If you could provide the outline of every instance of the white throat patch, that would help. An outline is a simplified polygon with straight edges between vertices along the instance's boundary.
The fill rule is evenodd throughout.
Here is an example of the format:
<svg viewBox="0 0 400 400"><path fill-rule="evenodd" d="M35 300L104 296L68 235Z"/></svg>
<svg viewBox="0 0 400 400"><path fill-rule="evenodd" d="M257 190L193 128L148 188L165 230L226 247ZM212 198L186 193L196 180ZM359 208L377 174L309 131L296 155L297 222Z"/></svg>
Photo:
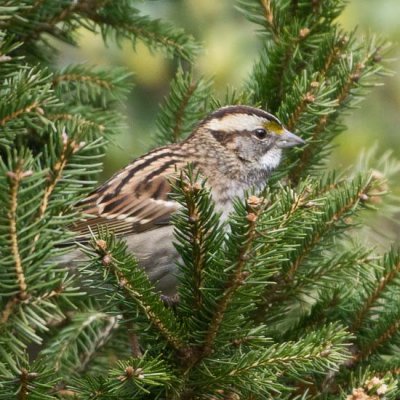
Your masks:
<svg viewBox="0 0 400 400"><path fill-rule="evenodd" d="M263 169L267 170L271 170L276 168L279 164L281 160L282 154L282 150L279 148L275 147L271 149L268 152L262 156L261 161L261 165Z"/></svg>

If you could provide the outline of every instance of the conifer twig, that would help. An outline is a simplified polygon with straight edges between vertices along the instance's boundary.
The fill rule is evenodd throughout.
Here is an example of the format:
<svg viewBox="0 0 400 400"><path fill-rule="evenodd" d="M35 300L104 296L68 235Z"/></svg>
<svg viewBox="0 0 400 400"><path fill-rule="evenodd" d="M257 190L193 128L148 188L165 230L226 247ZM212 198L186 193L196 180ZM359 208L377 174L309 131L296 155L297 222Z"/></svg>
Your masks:
<svg viewBox="0 0 400 400"><path fill-rule="evenodd" d="M19 300L17 296L12 296L8 301L5 306L2 312L0 320L0 324L6 324L9 318L12 314L14 308L19 302Z"/></svg>
<svg viewBox="0 0 400 400"><path fill-rule="evenodd" d="M197 182L192 185L188 183L184 183L182 173L181 175L181 179L183 187L182 191L185 197L191 229L193 256L193 293L194 303L193 305L195 309L200 309L203 301L203 295L201 290L203 278L203 272L205 265L204 249L202 248L203 238L203 233L198 222L198 210L192 194L201 190L201 185Z"/></svg>
<svg viewBox="0 0 400 400"><path fill-rule="evenodd" d="M9 223L11 250L14 259L16 276L19 288L19 292L18 297L20 300L24 300L28 297L26 280L25 277L20 253L18 240L17 217L18 195L20 183L23 178L32 174L32 171L22 172L22 161L20 160L17 165L15 171L9 171L7 174L10 180L10 200Z"/></svg>
<svg viewBox="0 0 400 400"><path fill-rule="evenodd" d="M97 252L103 256L102 264L108 269L113 272L118 281L118 286L123 289L127 296L135 301L147 318L157 329L175 351L186 356L190 351L187 345L183 342L175 335L168 328L164 323L152 309L151 305L146 302L143 295L139 292L131 285L116 261L113 258L111 254L107 252L106 248L107 244L104 240L96 240Z"/></svg>
<svg viewBox="0 0 400 400"><path fill-rule="evenodd" d="M185 114L185 110L193 93L195 92L198 86L198 82L190 84L184 97L183 97L176 114L175 119L175 124L173 128L173 132L174 142L178 142L180 138L182 127L183 119Z"/></svg>
<svg viewBox="0 0 400 400"><path fill-rule="evenodd" d="M21 400L26 400L28 397L28 393L29 373L25 368L21 368L20 373L20 389L18 395L18 399Z"/></svg>
<svg viewBox="0 0 400 400"><path fill-rule="evenodd" d="M356 194L349 199L349 201L333 214L329 220L325 222L322 229L315 233L310 242L303 245L300 252L297 256L295 260L293 260L288 271L282 275L276 280L278 282L273 286L269 286L267 287L263 296L263 305L272 304L278 300L282 300L279 294L283 287L293 281L296 272L304 259L309 253L310 250L319 243L324 234L330 230L332 225L338 220L347 212L353 208L359 201L361 195L366 192L370 184L370 180L367 180L366 184L358 190ZM262 312L262 307L258 309Z"/></svg>
<svg viewBox="0 0 400 400"><path fill-rule="evenodd" d="M17 118L22 114L31 112L31 111L39 108L39 104L35 101L33 103L27 106L15 111L11 114L7 115L0 120L0 126L3 126L10 121Z"/></svg>
<svg viewBox="0 0 400 400"><path fill-rule="evenodd" d="M101 332L101 335L97 336L95 341L92 341L89 348L86 348L86 352L81 355L80 360L80 364L78 370L82 372L85 371L86 368L91 359L93 358L97 350L106 344L110 339L113 332L118 325L118 318L113 316L107 316L107 324Z"/></svg>
<svg viewBox="0 0 400 400"><path fill-rule="evenodd" d="M392 282L398 275L400 271L400 262L396 264L395 268L382 277L379 281L375 289L365 301L362 308L358 311L354 319L354 321L350 328L351 332L356 332L360 328L363 321L368 311L375 302L380 297L381 293L385 290L386 286Z"/></svg>
<svg viewBox="0 0 400 400"><path fill-rule="evenodd" d="M139 340L134 324L130 321L128 317L124 317L124 319L128 321L127 324L128 334L129 344L130 342L131 353L134 358L140 358L144 355L143 354L141 350Z"/></svg>
<svg viewBox="0 0 400 400"><path fill-rule="evenodd" d="M277 42L278 35L277 28L275 24L274 19L273 12L271 4L271 0L261 0L261 2L264 12L264 17L270 27L271 31L273 35L273 39Z"/></svg>
<svg viewBox="0 0 400 400"><path fill-rule="evenodd" d="M69 139L64 129L62 135L62 139L63 145L59 160L55 163L52 172L49 182L46 188L45 188L41 203L40 204L37 216L37 220L41 220L44 216L46 212L49 202L49 200L57 184L62 177L63 172L69 160L69 156L74 153L78 151L81 147L83 143L77 143L73 140ZM35 236L33 240L33 244L31 248L31 254L33 254L35 250L37 241L39 240L41 233L40 230Z"/></svg>
<svg viewBox="0 0 400 400"><path fill-rule="evenodd" d="M80 74L67 73L65 74L61 74L54 77L53 81L53 85L55 85L55 86L61 82L74 82L78 81L85 82L89 82L101 87L105 88L109 90L113 89L113 86L111 82L107 80L103 79L101 79L97 76L93 76Z"/></svg>
<svg viewBox="0 0 400 400"><path fill-rule="evenodd" d="M336 119L338 115L338 111L334 113L321 115L311 135L308 145L300 155L299 160L296 164L296 168L293 168L290 173L290 178L294 185L295 185L299 182L301 175L305 170L311 159L317 149L316 142L317 138L324 132L328 124L331 120ZM344 107L346 102L351 96L351 90L359 81L362 77L362 73L365 69L369 62L375 62L376 54L374 53L368 53L366 57L361 61L355 64L353 70L349 73L347 78L337 95L335 100L337 105L337 109L339 110Z"/></svg>
<svg viewBox="0 0 400 400"><path fill-rule="evenodd" d="M89 10L92 12L97 9L103 7L109 0L77 0L72 2L64 8L61 9L59 13L53 16L52 18L45 22L37 23L34 28L28 31L25 35L20 35L22 36L22 40L26 42L36 40L42 33L46 33L53 34L56 32L62 34L62 30L57 29L57 24L66 21L75 13L84 13ZM38 0L34 6L27 9L29 12L33 7L37 7L37 4L42 1Z"/></svg>
<svg viewBox="0 0 400 400"><path fill-rule="evenodd" d="M188 347L177 337L171 332L151 309L144 301L140 293L135 290L132 286L127 283L124 284L121 284L128 296L134 299L151 322L158 330L164 337L167 341L174 349L180 353L185 353ZM120 271L116 271L120 282L126 282L126 278L124 276Z"/></svg>
<svg viewBox="0 0 400 400"><path fill-rule="evenodd" d="M315 85L310 87L312 88L301 98L300 102L297 106L292 114L291 114L287 123L287 126L290 131L294 130L298 121L300 117L307 108L307 106L315 101L315 96L314 91L315 93L317 86Z"/></svg>
<svg viewBox="0 0 400 400"><path fill-rule="evenodd" d="M79 125L83 126L87 126L96 128L101 132L105 131L105 127L103 124L99 124L93 121L83 117L82 116L64 112L65 113L51 114L47 115L48 119L53 121L57 121L61 120L70 121L77 120L79 121Z"/></svg>
<svg viewBox="0 0 400 400"><path fill-rule="evenodd" d="M209 355L214 345L214 341L220 328L225 312L237 289L242 285L244 280L247 276L243 270L249 258L254 239L257 233L256 229L258 217L262 212L265 206L265 201L263 205L263 199L252 196L248 199L247 216L248 225L247 232L247 238L239 250L237 263L230 278L226 284L226 288L222 296L217 305L205 337L204 342L200 356L200 358Z"/></svg>
<svg viewBox="0 0 400 400"><path fill-rule="evenodd" d="M370 355L378 348L388 341L397 333L400 328L400 319L395 319L383 333L371 343L364 348L361 348L358 352L353 358L355 362L366 359Z"/></svg>

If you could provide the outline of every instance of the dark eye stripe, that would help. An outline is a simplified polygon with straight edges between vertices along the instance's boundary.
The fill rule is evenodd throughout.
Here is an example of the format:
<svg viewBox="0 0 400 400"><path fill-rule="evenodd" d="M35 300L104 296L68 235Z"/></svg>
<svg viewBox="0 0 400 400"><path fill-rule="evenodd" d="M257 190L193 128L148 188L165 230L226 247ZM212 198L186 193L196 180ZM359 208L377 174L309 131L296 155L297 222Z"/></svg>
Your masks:
<svg viewBox="0 0 400 400"><path fill-rule="evenodd" d="M229 136L233 136L231 135L229 135L225 132L213 130L210 130L210 132L215 139L220 143L226 143L229 137Z"/></svg>

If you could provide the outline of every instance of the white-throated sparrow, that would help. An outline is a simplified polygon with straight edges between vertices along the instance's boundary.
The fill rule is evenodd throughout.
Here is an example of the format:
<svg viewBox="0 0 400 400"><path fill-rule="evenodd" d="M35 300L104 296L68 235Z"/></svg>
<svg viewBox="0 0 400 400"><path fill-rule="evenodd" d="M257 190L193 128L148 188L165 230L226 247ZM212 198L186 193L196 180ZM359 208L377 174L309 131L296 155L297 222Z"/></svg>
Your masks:
<svg viewBox="0 0 400 400"><path fill-rule="evenodd" d="M180 143L156 149L135 160L91 193L80 205L86 214L93 216L76 224L73 228L81 238L87 235L90 227L105 224L118 235L126 238L129 248L136 256L149 277L164 294L170 296L176 293L176 263L178 255L172 243L173 237L173 228L170 224L170 216L177 208L177 203L167 197L170 190L169 179L176 171L190 163L206 178L217 208L224 218L232 209L233 198L243 196L244 191L251 187L262 188L271 172L280 164L282 149L303 144L302 139L285 129L276 117L263 110L246 106L238 105L224 107L215 111L202 120L187 139Z"/></svg>

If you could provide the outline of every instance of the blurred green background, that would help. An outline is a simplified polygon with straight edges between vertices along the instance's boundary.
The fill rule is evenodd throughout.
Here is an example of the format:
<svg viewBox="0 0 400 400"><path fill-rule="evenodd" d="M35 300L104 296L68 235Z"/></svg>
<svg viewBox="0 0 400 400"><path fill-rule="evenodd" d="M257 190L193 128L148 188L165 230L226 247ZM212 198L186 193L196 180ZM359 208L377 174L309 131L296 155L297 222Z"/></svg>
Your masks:
<svg viewBox="0 0 400 400"><path fill-rule="evenodd" d="M383 78L384 85L373 89L371 93L347 119L348 130L336 140L337 147L332 155L331 164L337 167L350 165L356 161L362 150L376 146L378 156L390 150L400 159L400 63L399 54L400 28L400 0L350 0L347 9L341 17L341 22L345 28L350 30L358 26L359 37L369 33L376 33L386 38L394 44L392 54L393 60L389 65L395 76ZM144 13L171 21L184 29L202 43L204 48L195 63L195 74L213 79L215 92L223 97L227 86L240 87L243 83L257 58L260 43L256 35L257 26L247 21L235 8L235 2L231 0L159 0L155 1L136 2ZM82 30L79 37L79 49L63 45L59 60L60 66L76 62L85 62L89 64L114 65L123 65L134 73L135 87L130 96L125 112L128 116L129 129L116 138L116 143L110 147L105 162L104 179L134 158L151 148L155 119L159 105L168 92L169 83L176 70L176 64L161 52L150 53L139 41L133 50L131 43L123 42L121 48L115 45L104 47L101 36ZM400 177L398 173L391 190L400 195Z"/></svg>

